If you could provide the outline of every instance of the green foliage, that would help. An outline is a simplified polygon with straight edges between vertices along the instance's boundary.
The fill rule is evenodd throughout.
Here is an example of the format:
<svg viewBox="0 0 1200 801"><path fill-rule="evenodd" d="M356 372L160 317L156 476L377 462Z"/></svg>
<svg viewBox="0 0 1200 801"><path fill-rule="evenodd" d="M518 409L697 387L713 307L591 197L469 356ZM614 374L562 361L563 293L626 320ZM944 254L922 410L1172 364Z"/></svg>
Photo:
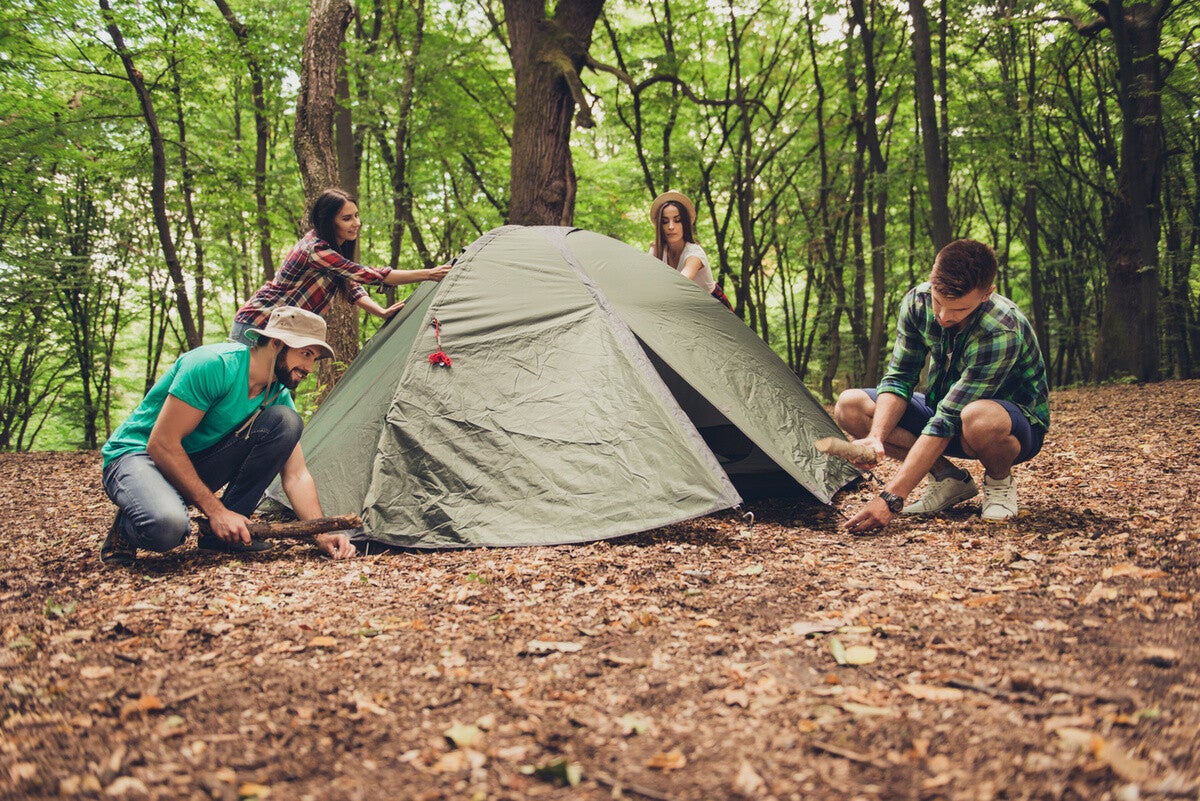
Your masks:
<svg viewBox="0 0 1200 801"><path fill-rule="evenodd" d="M863 4L861 18L850 22L851 4L767 0L755 5L678 0L652 4L608 0L589 52L601 67L581 73L596 125L572 136L577 187L574 222L644 249L654 236L646 214L653 195L670 187L691 194L700 212L697 235L744 318L824 396L864 379L872 342L887 352L887 330L901 294L926 275L932 261L922 144L915 116L909 22L901 7ZM182 348L175 299L150 209L151 163L147 126L96 4L16 0L0 8L0 331L0 449L96 446ZM993 242L1003 262L1000 287L1036 317L1055 383L1075 382L1089 376L1107 281L1106 223L1115 195L1122 131L1111 33L1084 38L1030 2L998 10L950 0L944 22L930 5L935 48L947 58L937 81L954 233ZM303 229L303 197L291 141L308 4L231 0L232 13L247 28L243 46L215 4L193 0L114 2L114 20L147 84L167 146L167 209L188 296L210 342L224 338L234 311L265 279L261 251L265 245L275 267ZM362 261L408 269L439 264L507 217L515 82L499 5L361 0L345 48L355 140L361 156ZM1195 270L1200 131L1193 21L1171 0L1161 50L1171 65L1163 98L1167 158L1160 253L1164 300L1163 351L1181 378L1200 370L1200 271ZM260 71L268 138L262 199L257 197L251 63ZM874 163L863 134L872 103L880 150ZM868 238L874 201L884 239L877 253ZM304 414L314 409L314 390L306 385L296 396ZM1033 232L1025 203L1036 205L1039 229ZM1090 20L1084 3L1060 9ZM363 337L380 325L368 317Z"/></svg>

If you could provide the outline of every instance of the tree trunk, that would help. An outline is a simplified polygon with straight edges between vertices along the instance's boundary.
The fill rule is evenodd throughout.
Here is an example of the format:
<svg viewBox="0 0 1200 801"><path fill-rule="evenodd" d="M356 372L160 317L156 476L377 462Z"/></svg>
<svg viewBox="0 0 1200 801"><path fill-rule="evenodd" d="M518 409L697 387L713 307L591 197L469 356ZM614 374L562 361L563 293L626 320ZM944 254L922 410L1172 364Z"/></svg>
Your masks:
<svg viewBox="0 0 1200 801"><path fill-rule="evenodd" d="M300 91L297 107L293 144L298 160L308 208L324 190L339 185L339 173L334 127L337 105L337 87L342 60L342 44L353 12L349 0L312 0L303 53ZM334 299L327 316L328 329L327 340L338 355L340 367L324 361L319 365L318 378L324 388L331 389L345 367L358 353L358 318L355 310L340 292Z"/></svg>
<svg viewBox="0 0 1200 801"><path fill-rule="evenodd" d="M569 225L573 222L576 191L576 181L570 149L572 123L578 109L578 123L582 128L593 125L579 76L587 61L593 30L604 0L560 0L552 17L546 17L545 0L503 0L516 87L512 144L509 223L528 225Z"/></svg>
<svg viewBox="0 0 1200 801"><path fill-rule="evenodd" d="M108 0L98 0L107 31L122 62L127 76L137 95L150 138L152 155L152 179L150 195L155 225L175 294L176 304L188 349L200 346L202 342L194 320L186 285L171 231L166 206L166 162L164 142L150 95L141 72L136 69L132 56L126 45Z"/></svg>
<svg viewBox="0 0 1200 801"><path fill-rule="evenodd" d="M942 133L938 124L932 61L931 34L927 14L922 0L908 0L913 27L914 86L918 102L919 118L927 179L931 218L931 232L935 252L953 240L948 204L949 184L949 162L943 158Z"/></svg>
<svg viewBox="0 0 1200 801"><path fill-rule="evenodd" d="M1123 117L1116 194L1105 227L1105 253L1108 282L1093 371L1094 379L1101 380L1127 375L1147 382L1159 377L1158 307L1160 284L1158 269L1164 141L1162 110L1163 79L1159 54L1162 20L1170 4L1166 2L1125 4L1122 0L1111 0L1101 11L1111 29L1117 60L1118 102Z"/></svg>

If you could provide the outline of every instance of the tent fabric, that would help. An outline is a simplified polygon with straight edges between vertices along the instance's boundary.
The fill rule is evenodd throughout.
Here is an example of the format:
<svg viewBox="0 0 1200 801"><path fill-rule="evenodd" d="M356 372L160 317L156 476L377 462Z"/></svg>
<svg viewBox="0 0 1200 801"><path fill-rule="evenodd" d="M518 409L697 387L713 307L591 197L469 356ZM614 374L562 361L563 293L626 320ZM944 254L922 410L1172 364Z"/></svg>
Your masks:
<svg viewBox="0 0 1200 801"><path fill-rule="evenodd" d="M623 536L740 505L736 482L781 475L823 501L858 475L845 462L813 452L812 440L839 433L826 412L775 354L734 315L685 278L645 254L609 237L573 228L508 226L490 231L466 249L442 283L422 285L402 310L369 342L306 427L302 444L326 514L362 514L366 538L412 548L564 544ZM453 360L450 367L431 365L428 356L439 349L432 322L440 322L440 348Z"/></svg>

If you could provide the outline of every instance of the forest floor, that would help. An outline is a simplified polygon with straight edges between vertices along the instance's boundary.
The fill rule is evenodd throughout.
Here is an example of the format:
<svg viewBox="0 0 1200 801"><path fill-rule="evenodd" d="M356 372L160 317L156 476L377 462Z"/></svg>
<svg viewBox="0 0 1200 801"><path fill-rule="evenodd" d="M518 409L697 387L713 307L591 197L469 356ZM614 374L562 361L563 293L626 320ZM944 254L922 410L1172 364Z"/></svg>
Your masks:
<svg viewBox="0 0 1200 801"><path fill-rule="evenodd" d="M187 545L168 555L142 554L133 570L102 568L96 553L113 511L101 490L96 452L0 455L0 798L115 797L169 799L1097 799L1200 798L1200 507L1200 381L1065 390L1052 395L1053 429L1042 454L1018 471L1022 517L1009 524L983 524L973 500L936 519L900 519L880 535L856 538L840 531L841 518L871 496L870 486L838 495L834 509L797 501L750 503L754 524L731 512L628 538L579 546L371 555L334 563L303 543L246 558L215 554Z"/></svg>

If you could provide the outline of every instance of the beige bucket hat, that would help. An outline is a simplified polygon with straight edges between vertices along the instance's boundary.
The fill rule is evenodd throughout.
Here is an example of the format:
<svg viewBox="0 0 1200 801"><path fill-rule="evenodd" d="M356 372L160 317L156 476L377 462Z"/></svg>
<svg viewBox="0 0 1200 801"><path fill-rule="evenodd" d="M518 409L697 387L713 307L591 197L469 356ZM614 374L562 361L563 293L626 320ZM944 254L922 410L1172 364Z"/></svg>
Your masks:
<svg viewBox="0 0 1200 801"><path fill-rule="evenodd" d="M255 340L261 337L279 340L291 348L315 347L323 351L324 355L319 358L334 358L334 351L325 340L327 330L326 321L319 315L294 306L283 306L274 308L266 325L260 329L251 328L246 331L246 335L252 335Z"/></svg>

